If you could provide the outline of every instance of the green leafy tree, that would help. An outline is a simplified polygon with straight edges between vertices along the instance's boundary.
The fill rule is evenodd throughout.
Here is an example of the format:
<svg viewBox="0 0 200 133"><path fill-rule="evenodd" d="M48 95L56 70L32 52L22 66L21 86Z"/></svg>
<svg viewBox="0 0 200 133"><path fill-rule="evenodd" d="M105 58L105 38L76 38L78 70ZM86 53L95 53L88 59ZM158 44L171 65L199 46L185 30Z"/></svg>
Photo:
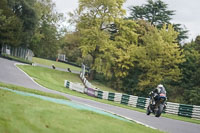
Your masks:
<svg viewBox="0 0 200 133"><path fill-rule="evenodd" d="M144 43L144 46L141 46L141 50L142 56L139 57L140 61L139 62L139 68L141 69L142 73L139 77L139 89L143 90L143 92L145 88L152 88L156 86L158 84L165 80L171 80L176 81L180 80L181 72L178 65L184 62L184 57L179 47L175 42L176 37L179 33L175 32L172 26L168 26L168 30L165 25L161 30L159 30L155 29L151 31L144 35L143 39ZM147 93L149 90L145 92Z"/></svg>
<svg viewBox="0 0 200 133"><path fill-rule="evenodd" d="M37 24L38 20L36 13L36 9L34 7L36 0L7 0L8 7L10 8L15 15L22 23L22 31L21 35L22 35L21 45L25 47L29 47L30 46L30 42L34 34L35 28Z"/></svg>
<svg viewBox="0 0 200 133"><path fill-rule="evenodd" d="M5 45L16 46L20 45L21 41L22 24L18 18L14 16L7 17L3 15L3 11L1 9L0 12L0 45L4 45L5 43Z"/></svg>
<svg viewBox="0 0 200 133"><path fill-rule="evenodd" d="M146 34L151 33L155 31L155 27L153 26L148 22L144 20L137 20L136 23L138 26L135 27L135 31L138 35L138 41L137 46L139 47L136 47L134 52L132 54L133 57L135 58L133 64L135 65L128 70L128 75L122 79L122 85L120 89L125 92L129 94L141 96L146 96L146 93L144 93L144 90L142 90L138 89L139 80L139 76L143 73L144 70L141 69L139 65L139 63L142 57L143 57L144 51L145 50L144 48L146 45L143 38Z"/></svg>
<svg viewBox="0 0 200 133"><path fill-rule="evenodd" d="M82 63L81 60L82 62L81 56L81 52L79 47L80 45L80 34L77 32L73 32L75 33L68 33L62 38L61 39L61 50L60 52L66 55L67 60L71 62L76 62L80 64Z"/></svg>
<svg viewBox="0 0 200 133"><path fill-rule="evenodd" d="M200 54L200 35L198 35L195 40L195 45L196 43L195 48Z"/></svg>
<svg viewBox="0 0 200 133"><path fill-rule="evenodd" d="M38 16L39 22L36 26L35 32L31 41L31 45L30 48L32 49L36 56L40 57L49 58L56 58L57 56L60 43L59 41L60 37L60 35L58 32L57 28L58 28L57 24L61 18L62 16L62 15L55 12L55 4L50 0L43 0L39 1L34 5L37 10L36 15Z"/></svg>
<svg viewBox="0 0 200 133"><path fill-rule="evenodd" d="M188 44L184 45L184 47L183 47L186 60L187 61L181 64L181 65L183 76L182 80L181 81L180 85L184 90L184 102L190 104L195 104L200 105L200 103L198 99L200 98L199 92L200 86L200 56L198 40L199 36L197 36L194 42L192 42Z"/></svg>
<svg viewBox="0 0 200 133"><path fill-rule="evenodd" d="M8 5L8 1L6 0L1 0L0 3L0 45L4 45L5 44L13 46L17 46L20 45L22 39L21 35L22 31L22 23L20 19L15 15Z"/></svg>
<svg viewBox="0 0 200 133"><path fill-rule="evenodd" d="M168 24L172 23L169 21L172 19L172 15L173 17L175 11L171 10L168 10L168 5L163 2L164 1L158 0L154 1L152 0L148 0L148 3L140 6L133 6L129 8L131 12L129 19L138 20L144 20L148 21L153 25L154 25L158 28L162 28L164 24ZM183 28L182 28L180 24L173 24L174 29L178 32L179 32L179 36L178 34L177 39L180 43L183 40L189 38L187 37L187 33L188 31Z"/></svg>
<svg viewBox="0 0 200 133"><path fill-rule="evenodd" d="M108 25L114 22L116 18L120 18L121 17L125 14L125 10L121 9L124 2L124 0L120 0L116 1L110 0L104 1L106 0L80 0L79 3L79 7L77 13L78 19L76 20L77 24L77 30L80 31L81 37L80 49L81 49L83 57L90 55L92 58L91 67L90 65L91 71L91 79L93 78L96 72L96 69L101 70L99 69L98 69L100 64L98 64L102 61L101 58L109 48L112 44L110 41L110 34L108 31L109 28Z"/></svg>
<svg viewBox="0 0 200 133"><path fill-rule="evenodd" d="M104 46L104 53L100 54L96 61L97 66L96 69L99 73L103 73L107 78L107 79L111 79L112 85L113 88L117 90L117 89L121 88L123 78L127 76L130 69L134 68L134 62L135 60L134 55L137 50L137 40L138 36L135 31L135 27L137 27L136 23L130 20L126 20L121 18L120 19L116 19L114 23L117 30L117 32L109 35L113 37L109 41L109 45Z"/></svg>

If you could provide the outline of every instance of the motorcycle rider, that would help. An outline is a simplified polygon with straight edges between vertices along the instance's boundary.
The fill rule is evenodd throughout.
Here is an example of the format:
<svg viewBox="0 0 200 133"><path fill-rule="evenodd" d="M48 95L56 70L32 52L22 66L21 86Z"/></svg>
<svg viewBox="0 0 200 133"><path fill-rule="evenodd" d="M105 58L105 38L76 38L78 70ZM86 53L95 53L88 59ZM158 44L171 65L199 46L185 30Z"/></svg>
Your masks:
<svg viewBox="0 0 200 133"><path fill-rule="evenodd" d="M159 94L163 93L166 94L166 91L163 85L161 84L159 84L154 90L149 93L150 97L150 101L152 105L155 105L155 100L156 102L159 96ZM163 107L166 108L166 105Z"/></svg>

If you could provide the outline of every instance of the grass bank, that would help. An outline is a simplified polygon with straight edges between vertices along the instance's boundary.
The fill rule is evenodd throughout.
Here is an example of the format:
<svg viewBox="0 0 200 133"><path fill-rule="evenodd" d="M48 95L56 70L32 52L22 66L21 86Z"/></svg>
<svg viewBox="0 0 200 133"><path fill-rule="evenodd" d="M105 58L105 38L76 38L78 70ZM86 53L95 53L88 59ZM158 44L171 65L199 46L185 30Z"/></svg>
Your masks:
<svg viewBox="0 0 200 133"><path fill-rule="evenodd" d="M51 65L54 64L56 68L57 67L65 69L70 68L72 70L77 71L81 71L81 68L79 67L74 66L60 62L58 62L50 60L40 58L34 57L32 58L32 62L45 65L49 66L53 66Z"/></svg>
<svg viewBox="0 0 200 133"><path fill-rule="evenodd" d="M43 59L41 58L33 57L32 60L33 62L44 65L51 66L52 66L53 63L56 67L63 68L63 69L70 68L72 70L81 71L81 68L70 65L60 62L58 62L50 60ZM118 92L115 90L114 90L107 86L101 83L95 81L91 81L92 84L98 88L99 88L104 91L114 92ZM81 81L76 81L79 82Z"/></svg>
<svg viewBox="0 0 200 133"><path fill-rule="evenodd" d="M48 93L33 89L29 89L19 86L8 84L0 82L0 87L2 87L11 89L20 91L27 92L40 95L45 96L46 96L50 97L55 98L61 99L70 100L65 97L57 94Z"/></svg>

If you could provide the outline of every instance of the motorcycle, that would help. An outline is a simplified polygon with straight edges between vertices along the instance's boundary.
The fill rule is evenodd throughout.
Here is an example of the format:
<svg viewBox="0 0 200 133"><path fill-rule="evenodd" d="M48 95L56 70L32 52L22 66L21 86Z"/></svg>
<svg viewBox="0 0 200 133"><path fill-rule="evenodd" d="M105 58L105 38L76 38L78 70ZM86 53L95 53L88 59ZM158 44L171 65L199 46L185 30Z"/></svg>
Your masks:
<svg viewBox="0 0 200 133"><path fill-rule="evenodd" d="M155 101L153 97L151 98L150 99L149 105L148 105L147 109L146 114L149 115L152 113L155 114L155 117L160 117L161 115L161 114L166 107L166 99L167 101L166 93L161 93L157 95L155 99L156 99Z"/></svg>

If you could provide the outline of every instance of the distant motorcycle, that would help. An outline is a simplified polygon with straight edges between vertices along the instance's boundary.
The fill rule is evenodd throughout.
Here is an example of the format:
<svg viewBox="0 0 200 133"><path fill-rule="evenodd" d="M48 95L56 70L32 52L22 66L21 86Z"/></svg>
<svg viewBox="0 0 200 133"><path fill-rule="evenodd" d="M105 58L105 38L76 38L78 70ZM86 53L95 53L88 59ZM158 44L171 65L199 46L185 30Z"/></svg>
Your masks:
<svg viewBox="0 0 200 133"><path fill-rule="evenodd" d="M155 114L155 117L160 117L161 115L161 114L166 107L166 99L167 101L166 93L163 92L163 93L158 94L155 99L156 99L155 102L153 97L152 97L147 108L146 114L149 115L152 113Z"/></svg>

